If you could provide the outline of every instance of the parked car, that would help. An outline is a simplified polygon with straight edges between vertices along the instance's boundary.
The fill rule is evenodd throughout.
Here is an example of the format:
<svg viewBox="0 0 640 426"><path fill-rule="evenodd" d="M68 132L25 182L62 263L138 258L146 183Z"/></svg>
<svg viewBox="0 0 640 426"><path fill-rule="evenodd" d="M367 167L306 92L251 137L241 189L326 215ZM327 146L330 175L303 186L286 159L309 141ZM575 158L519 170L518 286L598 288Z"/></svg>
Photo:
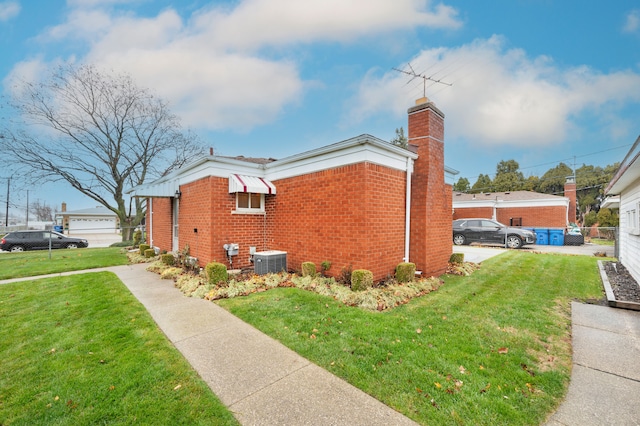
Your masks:
<svg viewBox="0 0 640 426"><path fill-rule="evenodd" d="M88 247L88 241L84 239L68 237L57 232L51 231L15 231L7 234L0 241L0 249L4 251L19 252L27 250L36 250L53 248L51 249L67 248L71 249Z"/></svg>
<svg viewBox="0 0 640 426"><path fill-rule="evenodd" d="M467 219L460 219L453 221L453 243L456 245L462 245L469 244L473 242L505 245L509 248L517 249L526 244L536 244L536 234L532 231L514 227L508 227L494 220L478 218L469 218Z"/></svg>

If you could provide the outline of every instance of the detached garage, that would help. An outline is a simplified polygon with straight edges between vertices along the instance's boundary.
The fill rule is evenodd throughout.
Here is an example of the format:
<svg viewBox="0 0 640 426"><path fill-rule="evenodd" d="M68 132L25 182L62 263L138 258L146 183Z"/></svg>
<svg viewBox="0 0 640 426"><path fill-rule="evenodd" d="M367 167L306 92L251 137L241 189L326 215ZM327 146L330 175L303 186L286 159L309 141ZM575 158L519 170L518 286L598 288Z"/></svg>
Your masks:
<svg viewBox="0 0 640 426"><path fill-rule="evenodd" d="M56 223L62 225L65 233L70 235L77 234L96 234L117 233L119 229L117 216L110 210L101 206L93 208L70 211L66 211L66 204L62 203L62 212L56 215Z"/></svg>

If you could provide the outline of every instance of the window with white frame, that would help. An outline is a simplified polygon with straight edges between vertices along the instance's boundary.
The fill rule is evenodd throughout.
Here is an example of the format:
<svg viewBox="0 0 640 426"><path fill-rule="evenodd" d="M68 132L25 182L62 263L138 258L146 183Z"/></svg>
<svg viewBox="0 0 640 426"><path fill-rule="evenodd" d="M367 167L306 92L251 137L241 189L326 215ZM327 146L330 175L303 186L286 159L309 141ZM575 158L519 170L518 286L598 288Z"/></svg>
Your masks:
<svg viewBox="0 0 640 426"><path fill-rule="evenodd" d="M627 210L627 218L628 232L635 235L640 235L640 225L639 221L638 212L640 208L640 203L637 203L634 209Z"/></svg>
<svg viewBox="0 0 640 426"><path fill-rule="evenodd" d="M236 192L236 211L243 213L259 213L264 212L264 194L257 193L243 192Z"/></svg>

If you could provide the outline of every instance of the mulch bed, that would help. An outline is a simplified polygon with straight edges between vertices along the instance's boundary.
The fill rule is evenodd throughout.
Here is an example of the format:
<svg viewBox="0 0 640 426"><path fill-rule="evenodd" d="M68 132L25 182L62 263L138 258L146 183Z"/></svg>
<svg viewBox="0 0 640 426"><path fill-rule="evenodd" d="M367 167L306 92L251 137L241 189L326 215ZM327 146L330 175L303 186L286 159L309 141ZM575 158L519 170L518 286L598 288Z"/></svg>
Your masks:
<svg viewBox="0 0 640 426"><path fill-rule="evenodd" d="M619 262L603 262L604 269L616 299L616 301L622 301L640 303L640 286L623 265Z"/></svg>

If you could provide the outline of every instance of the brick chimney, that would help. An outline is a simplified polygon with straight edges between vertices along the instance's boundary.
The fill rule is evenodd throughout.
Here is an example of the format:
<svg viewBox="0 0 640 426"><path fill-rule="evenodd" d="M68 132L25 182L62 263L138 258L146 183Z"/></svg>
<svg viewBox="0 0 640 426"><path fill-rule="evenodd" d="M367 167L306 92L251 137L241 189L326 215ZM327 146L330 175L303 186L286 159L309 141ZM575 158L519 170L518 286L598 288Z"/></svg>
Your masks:
<svg viewBox="0 0 640 426"><path fill-rule="evenodd" d="M452 187L444 182L444 115L429 99L423 98L408 110L408 143L414 146L419 157L415 160L412 178L411 201L411 212L409 261L415 263L417 270L421 270L424 276L436 276L445 272L452 250Z"/></svg>
<svg viewBox="0 0 640 426"><path fill-rule="evenodd" d="M577 205L577 198L575 176L569 176L566 180L564 187L564 196L569 198L569 203L567 219L569 223L576 223Z"/></svg>
<svg viewBox="0 0 640 426"><path fill-rule="evenodd" d="M67 206L66 202L62 202L61 207L61 212L66 212L67 210Z"/></svg>

